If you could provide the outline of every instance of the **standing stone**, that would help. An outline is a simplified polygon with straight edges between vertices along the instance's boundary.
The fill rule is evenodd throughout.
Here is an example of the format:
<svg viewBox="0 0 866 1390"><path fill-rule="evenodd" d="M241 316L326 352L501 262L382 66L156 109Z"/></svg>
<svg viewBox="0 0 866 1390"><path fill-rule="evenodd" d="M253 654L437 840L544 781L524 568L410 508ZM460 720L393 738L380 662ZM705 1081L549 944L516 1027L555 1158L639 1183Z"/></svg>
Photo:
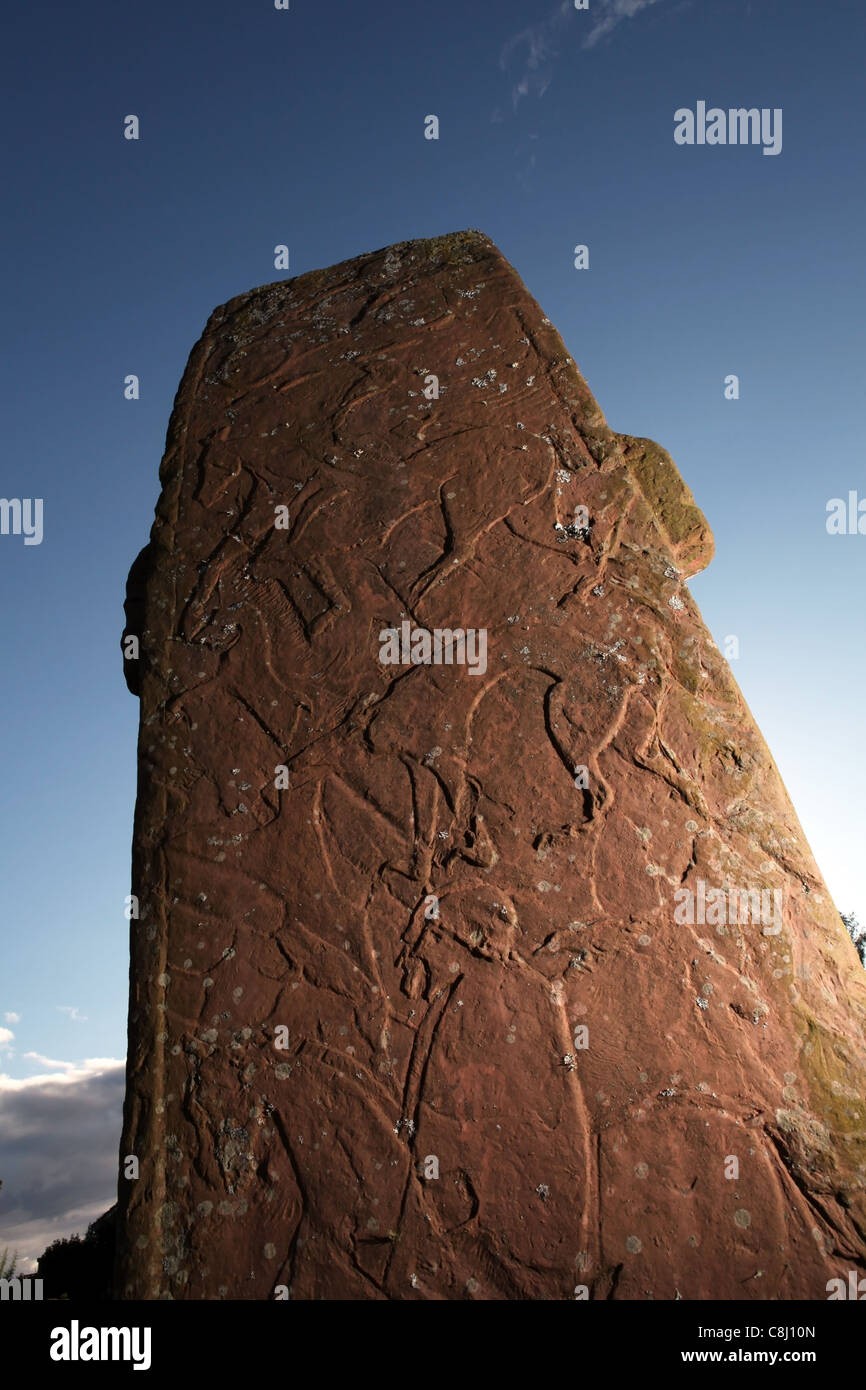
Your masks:
<svg viewBox="0 0 866 1390"><path fill-rule="evenodd" d="M668 455L652 442L612 433L556 331L488 238L470 232L402 245L244 294L216 311L192 354L172 413L153 537L131 574L126 628L141 637L141 658L125 666L142 704L132 886L141 914L133 921L128 1089L121 1154L139 1158L139 1180L122 1179L118 1292L123 1298L258 1299L816 1299L866 1257L864 976L765 744L684 583L712 558L711 532ZM385 664L381 655L428 657L423 629L474 630L479 646L451 647L452 664ZM758 893L736 917L728 890Z"/></svg>

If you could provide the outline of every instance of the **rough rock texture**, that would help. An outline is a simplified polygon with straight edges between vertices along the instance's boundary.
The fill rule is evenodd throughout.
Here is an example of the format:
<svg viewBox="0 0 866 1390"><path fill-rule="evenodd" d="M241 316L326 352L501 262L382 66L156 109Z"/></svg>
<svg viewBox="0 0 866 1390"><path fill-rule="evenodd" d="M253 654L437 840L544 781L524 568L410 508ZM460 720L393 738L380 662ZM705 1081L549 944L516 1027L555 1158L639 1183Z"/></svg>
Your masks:
<svg viewBox="0 0 866 1390"><path fill-rule="evenodd" d="M120 1296L141 1298L568 1299L583 1287L593 1299L826 1298L826 1281L865 1264L864 978L769 753L684 584L713 553L708 527L667 454L653 443L612 433L555 330L489 239L473 232L399 246L240 296L215 312L191 357L172 414L153 539L134 568L126 612L143 654L126 669L141 697L140 782L135 825L129 1073L122 1153L140 1157L139 1181L121 1179ZM381 665L379 632L409 619L416 626L488 629L487 668ZM704 885L783 890L783 927L775 936L756 923L677 924L674 892Z"/></svg>

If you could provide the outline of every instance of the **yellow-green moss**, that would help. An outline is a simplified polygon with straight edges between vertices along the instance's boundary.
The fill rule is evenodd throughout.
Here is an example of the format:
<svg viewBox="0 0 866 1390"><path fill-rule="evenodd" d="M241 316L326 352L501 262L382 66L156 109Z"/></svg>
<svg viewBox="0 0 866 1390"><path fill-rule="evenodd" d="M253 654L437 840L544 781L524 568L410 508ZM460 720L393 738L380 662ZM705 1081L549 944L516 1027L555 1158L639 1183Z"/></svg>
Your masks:
<svg viewBox="0 0 866 1390"><path fill-rule="evenodd" d="M833 1034L801 1004L793 1005L792 1015L800 1040L800 1064L809 1087L811 1108L831 1133L846 1136L846 1150L856 1163L866 1162L866 1096L862 1095L866 1076L853 1072L849 1060L844 1056L845 1040ZM859 1090L856 1100L845 1093L852 1089Z"/></svg>
<svg viewBox="0 0 866 1390"><path fill-rule="evenodd" d="M693 574L706 567L714 552L713 538L708 524L668 452L650 440L619 434L628 467L652 510L657 521L678 559Z"/></svg>

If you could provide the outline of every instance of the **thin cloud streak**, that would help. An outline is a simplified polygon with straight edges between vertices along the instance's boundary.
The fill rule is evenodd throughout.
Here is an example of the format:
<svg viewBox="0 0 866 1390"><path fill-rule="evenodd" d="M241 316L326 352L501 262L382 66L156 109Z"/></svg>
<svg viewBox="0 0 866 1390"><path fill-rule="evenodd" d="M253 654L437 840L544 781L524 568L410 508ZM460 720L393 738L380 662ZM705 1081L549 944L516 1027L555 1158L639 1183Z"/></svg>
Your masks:
<svg viewBox="0 0 866 1390"><path fill-rule="evenodd" d="M499 65L504 73L520 58L519 75L513 83L511 93L512 106L515 111L521 100L531 94L541 99L551 84L553 66L558 55L560 38L567 35L568 27L574 23L576 37L588 22L591 26L581 45L584 50L591 49L608 36L624 21L632 18L659 0L591 0L592 8L586 12L574 10L573 0L561 0L548 18L528 26L507 40L500 51Z"/></svg>
<svg viewBox="0 0 866 1390"><path fill-rule="evenodd" d="M659 2L657 0L601 0L596 9L596 17L592 28L581 46L585 49L590 49L607 36L624 20L632 18L649 6Z"/></svg>
<svg viewBox="0 0 866 1390"><path fill-rule="evenodd" d="M499 65L502 72L507 72L513 58L520 56L522 60L522 74L512 86L512 105L515 110L523 97L533 94L541 98L548 89L551 79L550 68L558 53L558 36L564 30L572 7L571 0L561 0L548 19L528 26L508 40L500 51Z"/></svg>

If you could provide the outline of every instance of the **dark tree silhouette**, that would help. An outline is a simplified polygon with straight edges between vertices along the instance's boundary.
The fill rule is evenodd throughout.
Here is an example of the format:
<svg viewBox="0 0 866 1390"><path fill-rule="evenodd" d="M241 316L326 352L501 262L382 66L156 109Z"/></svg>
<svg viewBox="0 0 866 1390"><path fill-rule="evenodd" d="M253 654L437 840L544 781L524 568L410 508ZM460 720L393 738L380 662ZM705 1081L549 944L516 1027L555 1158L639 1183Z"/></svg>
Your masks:
<svg viewBox="0 0 866 1390"><path fill-rule="evenodd" d="M114 1206L90 1225L83 1239L78 1235L54 1241L38 1259L36 1276L44 1280L44 1298L49 1299L107 1301L111 1299L115 1244L116 1206Z"/></svg>

